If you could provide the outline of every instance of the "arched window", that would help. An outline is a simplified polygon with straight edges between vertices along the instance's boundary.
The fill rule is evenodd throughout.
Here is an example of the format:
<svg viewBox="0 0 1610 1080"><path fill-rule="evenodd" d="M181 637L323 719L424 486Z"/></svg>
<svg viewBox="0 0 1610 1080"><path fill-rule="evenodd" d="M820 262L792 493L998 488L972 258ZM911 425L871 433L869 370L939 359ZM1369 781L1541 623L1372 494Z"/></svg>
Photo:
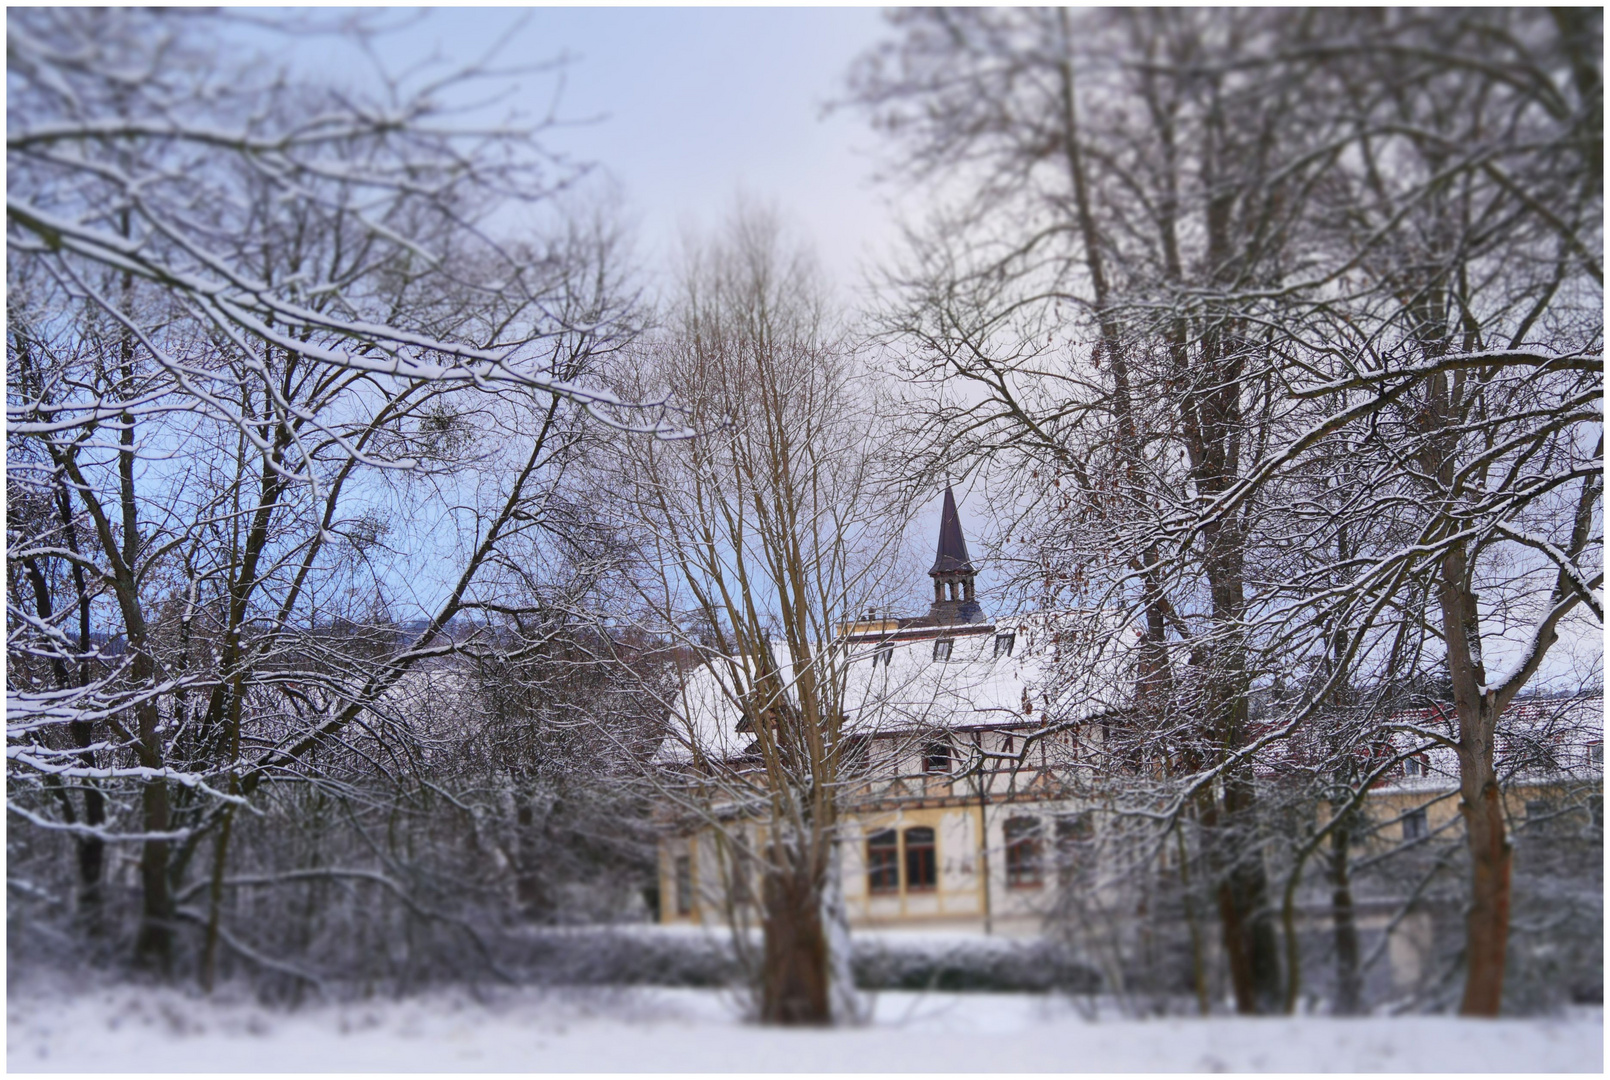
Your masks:
<svg viewBox="0 0 1610 1080"><path fill-rule="evenodd" d="M1029 817L1014 817L1005 822L1006 860L1007 885L1014 888L1037 888L1043 883L1043 851L1041 822L1037 819Z"/></svg>
<svg viewBox="0 0 1610 1080"><path fill-rule="evenodd" d="M870 834L867 843L868 890L872 893L893 893L899 891L899 873L898 838L894 829L888 829Z"/></svg>
<svg viewBox="0 0 1610 1080"><path fill-rule="evenodd" d="M936 886L936 855L934 829L926 827L913 827L904 831L905 850L906 886L908 892L933 890Z"/></svg>

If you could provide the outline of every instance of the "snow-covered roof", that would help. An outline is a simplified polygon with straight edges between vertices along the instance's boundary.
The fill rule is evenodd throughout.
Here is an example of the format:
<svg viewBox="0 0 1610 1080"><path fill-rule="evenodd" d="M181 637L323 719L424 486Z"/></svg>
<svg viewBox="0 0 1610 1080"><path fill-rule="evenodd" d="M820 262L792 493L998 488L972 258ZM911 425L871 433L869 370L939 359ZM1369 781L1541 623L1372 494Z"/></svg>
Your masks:
<svg viewBox="0 0 1610 1080"><path fill-rule="evenodd" d="M844 685L842 702L847 732L864 735L937 729L964 729L1045 723L1049 717L1045 691L1048 667L1055 662L1064 673L1071 664L1088 674L1083 692L1058 700L1049 718L1059 722L1076 721L1127 707L1130 691L1127 634L1092 634L1086 618L1041 614L990 624L913 627L886 634L865 634L844 639L833 665L841 667ZM715 760L739 756L755 738L738 727L743 717L728 665L719 660L688 672L671 717L671 734L660 756L666 760L687 760L693 749ZM789 652L780 641L772 647L779 660Z"/></svg>
<svg viewBox="0 0 1610 1080"><path fill-rule="evenodd" d="M1499 719L1495 732L1494 763L1498 774L1509 782L1552 782L1567 778L1594 779L1602 776L1602 757L1604 709L1602 692L1587 694L1533 697L1511 703ZM1458 719L1452 703L1440 703L1373 716L1362 714L1354 721L1369 741L1355 746L1361 764L1373 758L1413 755L1415 766L1406 768L1402 761L1390 767L1380 782L1394 788L1441 790L1458 783L1459 767L1456 750L1444 740L1458 739ZM1317 731L1306 731L1293 738L1279 741L1267 747L1254 768L1261 777L1274 780L1290 770L1323 767L1327 752Z"/></svg>
<svg viewBox="0 0 1610 1080"><path fill-rule="evenodd" d="M1601 693L1558 697L1538 697L1512 702L1500 717L1495 729L1494 762L1498 774L1519 781L1553 779L1569 774L1584 778L1602 776L1602 748L1596 761L1594 748L1603 746L1604 700ZM1456 739L1459 721L1452 705L1447 703L1393 714L1392 725L1407 725ZM1459 767L1454 748L1437 742L1424 751L1425 775L1415 785L1457 782ZM1402 754L1430 742L1427 738L1400 727L1391 736L1395 749Z"/></svg>

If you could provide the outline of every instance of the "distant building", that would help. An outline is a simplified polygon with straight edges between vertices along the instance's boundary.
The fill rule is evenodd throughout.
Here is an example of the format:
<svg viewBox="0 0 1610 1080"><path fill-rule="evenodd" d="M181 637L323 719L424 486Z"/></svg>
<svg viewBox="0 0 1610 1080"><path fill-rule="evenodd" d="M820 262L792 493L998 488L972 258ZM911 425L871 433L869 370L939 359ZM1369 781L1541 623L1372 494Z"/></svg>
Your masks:
<svg viewBox="0 0 1610 1080"><path fill-rule="evenodd" d="M1109 764L1102 753L1108 727L1133 721L1138 632L1102 612L1045 613L993 621L981 603L953 495L947 489L933 566L934 600L921 617L868 619L843 627L848 661L844 729L861 745L862 768L843 789L840 873L852 928L974 929L1013 935L1038 934L1063 889L1091 889L1108 822L1099 809ZM1520 827L1566 808L1602 829L1602 695L1516 702L1502 720L1497 755L1513 819ZM1457 763L1449 747L1410 753L1421 741L1403 725L1447 729L1452 709L1433 708L1393 716L1381 730L1394 731L1369 753L1403 758L1386 770L1366 799L1370 833L1360 857L1447 831L1457 817ZM661 848L660 915L663 924L720 923L730 899L752 904L753 887L733 880L710 830L695 830L666 838ZM704 755L729 762L742 759L754 742L740 711L709 668L698 668L684 679L678 720ZM1405 986L1429 971L1422 955L1431 933L1429 915L1394 916L1404 899L1365 892L1356 897L1360 933L1393 935L1389 966L1391 983ZM1280 784L1281 756L1302 751L1284 744L1257 772L1263 784ZM1300 923L1311 932L1329 923L1329 908L1304 906Z"/></svg>
<svg viewBox="0 0 1610 1080"><path fill-rule="evenodd" d="M1027 741L1046 726L1046 663L1077 621L1038 615L997 622L989 620L976 594L975 577L952 492L946 489L932 578L935 596L927 614L913 618L870 619L844 627L847 662L845 729L861 744L864 767L845 789L840 870L853 927L985 928L1002 933L1035 934L1057 883L1049 848L1088 839L1093 819L1066 782L1066 760L1084 740L1076 727ZM662 853L661 922L709 922L722 920L729 872L719 865L714 837L702 831L668 840ZM690 672L682 692L681 722L703 754L727 760L740 758L752 743L740 712L709 668ZM1130 683L1119 644L1096 650L1093 662L1106 676L1091 683L1101 690L1076 707L1062 702L1056 719L1097 725L1127 708Z"/></svg>

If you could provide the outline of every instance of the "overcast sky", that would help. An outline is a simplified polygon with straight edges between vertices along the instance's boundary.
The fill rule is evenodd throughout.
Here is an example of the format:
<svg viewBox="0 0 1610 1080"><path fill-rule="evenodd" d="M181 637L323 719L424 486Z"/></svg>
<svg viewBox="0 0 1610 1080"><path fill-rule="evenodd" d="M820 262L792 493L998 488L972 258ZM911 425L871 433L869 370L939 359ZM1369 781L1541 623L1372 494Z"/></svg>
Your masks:
<svg viewBox="0 0 1610 1080"><path fill-rule="evenodd" d="M740 191L776 205L788 221L817 245L825 268L841 287L854 288L862 265L896 234L888 203L894 192L872 184L874 138L859 113L845 109L824 117L824 105L844 93L845 75L853 59L885 32L881 13L873 8L450 8L421 13L415 22L380 38L377 56L394 73L437 51L450 62L467 63L502 42L496 64L526 63L569 53L559 113L582 123L549 133L549 146L600 166L619 182L627 213L637 220L644 255L656 261L672 250L681 228L715 225ZM325 38L298 45L296 62L337 77L363 81L369 66L346 46ZM547 77L525 76L518 102L537 115L545 112L555 84Z"/></svg>
<svg viewBox="0 0 1610 1080"><path fill-rule="evenodd" d="M288 53L273 45L277 57L319 78L374 88L377 63L396 76L437 55L436 73L475 61L500 44L492 65L506 67L568 55L558 112L571 123L544 136L549 148L595 164L616 182L626 216L636 224L639 252L649 269L666 268L683 230L719 225L739 194L774 205L797 234L814 244L830 279L853 304L867 267L894 244L899 214L921 200L874 181L876 139L858 110L824 108L845 93L847 71L855 58L889 32L879 8L447 8L426 12L365 13L400 27L375 37L372 61L345 39L324 35L299 38ZM546 113L557 84L550 75L520 76L519 93L484 116L499 120L514 106L536 116ZM907 541L931 554L943 493L935 490L924 506ZM964 530L976 556L981 554L982 504L961 491ZM913 586L913 604L926 605L927 583L919 571ZM993 576L985 565L980 584L987 589Z"/></svg>

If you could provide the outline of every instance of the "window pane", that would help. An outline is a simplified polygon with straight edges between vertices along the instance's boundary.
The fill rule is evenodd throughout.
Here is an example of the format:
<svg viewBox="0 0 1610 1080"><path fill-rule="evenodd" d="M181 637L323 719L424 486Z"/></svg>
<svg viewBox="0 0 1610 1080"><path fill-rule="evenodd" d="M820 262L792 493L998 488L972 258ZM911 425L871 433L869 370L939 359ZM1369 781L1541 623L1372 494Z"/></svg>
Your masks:
<svg viewBox="0 0 1610 1080"><path fill-rule="evenodd" d="M1015 632L1007 632L996 635L994 653L995 657L1008 656L1012 655L1015 642Z"/></svg>
<svg viewBox="0 0 1610 1080"><path fill-rule="evenodd" d="M1065 886L1082 884L1089 881L1094 861L1094 831L1092 818L1088 811L1059 817L1056 822L1056 855L1060 883Z"/></svg>
<svg viewBox="0 0 1610 1080"><path fill-rule="evenodd" d="M867 856L869 890L874 893L884 893L897 892L899 888L898 857L898 841L896 832L891 829L871 834L868 839Z"/></svg>
<svg viewBox="0 0 1610 1080"><path fill-rule="evenodd" d="M1403 819L1403 834L1405 840L1418 838L1426 835L1428 831L1426 813L1425 809L1417 809L1409 812Z"/></svg>
<svg viewBox="0 0 1610 1080"><path fill-rule="evenodd" d="M932 890L936 884L936 868L934 830L926 827L915 827L905 830L905 846L906 886L909 891Z"/></svg>
<svg viewBox="0 0 1610 1080"><path fill-rule="evenodd" d="M754 899L751 887L751 874L750 859L734 848L729 855L729 868L731 883L731 897L733 902L739 904L752 903Z"/></svg>
<svg viewBox="0 0 1610 1080"><path fill-rule="evenodd" d="M692 907L693 885L690 856L678 856L675 860L674 869L676 909L679 915L691 915Z"/></svg>
<svg viewBox="0 0 1610 1080"><path fill-rule="evenodd" d="M864 735L851 735L845 737L839 747L839 763L841 771L847 776L853 776L865 771L869 757L869 738Z"/></svg>
<svg viewBox="0 0 1610 1080"><path fill-rule="evenodd" d="M1042 850L1040 821L1034 818L1020 817L1009 819L1005 826L1007 881L1010 887L1035 887L1042 883Z"/></svg>
<svg viewBox="0 0 1610 1080"><path fill-rule="evenodd" d="M948 661L951 655L953 640L947 638L935 640L933 657L934 661L939 662Z"/></svg>

